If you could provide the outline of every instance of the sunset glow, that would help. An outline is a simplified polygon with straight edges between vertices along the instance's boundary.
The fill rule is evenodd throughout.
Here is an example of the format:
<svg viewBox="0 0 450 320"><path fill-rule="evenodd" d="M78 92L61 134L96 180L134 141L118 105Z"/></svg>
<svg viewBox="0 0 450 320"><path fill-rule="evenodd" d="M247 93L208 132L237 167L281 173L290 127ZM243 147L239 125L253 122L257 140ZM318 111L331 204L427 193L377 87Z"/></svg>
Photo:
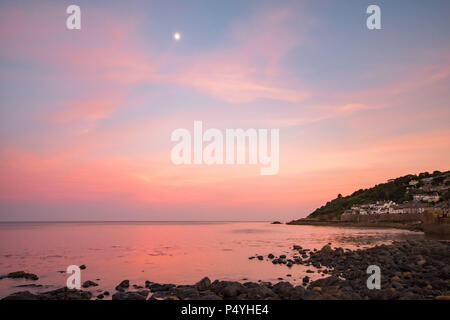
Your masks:
<svg viewBox="0 0 450 320"><path fill-rule="evenodd" d="M0 221L57 220L285 220L304 217L340 193L344 195L406 174L450 169L450 49L448 39L449 22L444 11L423 9L424 2L412 2L410 11L396 3L386 3L383 30L367 31L364 15L367 2L330 3L327 8L313 1L274 2L270 1L210 1L194 4L184 1L137 1L132 5L120 2L113 7L90 1L77 1L83 11L81 30L67 30L65 26L65 3L47 1L31 2L2 1L0 5L0 177ZM196 120L202 120L206 128L255 128L280 129L279 173L261 177L258 165L174 165L171 160L171 132L178 128L191 128ZM212 18L210 12L221 12Z"/></svg>

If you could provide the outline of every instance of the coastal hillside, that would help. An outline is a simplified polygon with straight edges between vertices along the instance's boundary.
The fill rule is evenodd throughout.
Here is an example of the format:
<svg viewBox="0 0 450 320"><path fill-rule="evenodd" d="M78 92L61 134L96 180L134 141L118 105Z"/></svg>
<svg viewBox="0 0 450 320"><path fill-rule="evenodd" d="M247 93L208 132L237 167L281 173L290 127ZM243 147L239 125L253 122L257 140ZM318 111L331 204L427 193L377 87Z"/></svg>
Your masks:
<svg viewBox="0 0 450 320"><path fill-rule="evenodd" d="M343 196L340 194L334 199L330 201L310 214L307 218L317 218L330 220L335 219L339 219L343 213L356 205L364 205L378 202L391 201L401 204L418 202L435 206L447 205L450 198L450 171L443 172L435 171L432 173L425 172L418 175L412 174L397 178L388 180L386 183L382 183L368 189L361 189L347 196Z"/></svg>

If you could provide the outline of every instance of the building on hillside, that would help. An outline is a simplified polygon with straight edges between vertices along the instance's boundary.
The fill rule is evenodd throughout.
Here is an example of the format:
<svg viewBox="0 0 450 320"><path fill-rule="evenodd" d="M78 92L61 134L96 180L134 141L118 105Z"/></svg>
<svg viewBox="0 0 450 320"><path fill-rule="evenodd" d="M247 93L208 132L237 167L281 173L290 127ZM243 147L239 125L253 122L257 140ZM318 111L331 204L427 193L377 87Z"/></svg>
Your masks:
<svg viewBox="0 0 450 320"><path fill-rule="evenodd" d="M403 213L406 214L423 214L426 209L428 206L425 204L419 204L412 202L404 202L406 203L402 204Z"/></svg>
<svg viewBox="0 0 450 320"><path fill-rule="evenodd" d="M393 201L377 201L376 203L357 205L352 206L351 209L345 211L344 214L351 215L377 215L393 213L402 213L402 208Z"/></svg>
<svg viewBox="0 0 450 320"><path fill-rule="evenodd" d="M424 194L416 194L418 195L414 195L413 198L415 201L432 202L438 202L440 198L441 197L437 194L430 195Z"/></svg>
<svg viewBox="0 0 450 320"><path fill-rule="evenodd" d="M352 221L356 222L371 221L417 221L423 214L425 210L429 205L425 203L409 202L399 205L392 201L379 201L375 203L359 205L355 205L343 213L340 218L343 221Z"/></svg>
<svg viewBox="0 0 450 320"><path fill-rule="evenodd" d="M389 214L404 214L405 212L403 207L399 205L394 205L390 207L389 208Z"/></svg>

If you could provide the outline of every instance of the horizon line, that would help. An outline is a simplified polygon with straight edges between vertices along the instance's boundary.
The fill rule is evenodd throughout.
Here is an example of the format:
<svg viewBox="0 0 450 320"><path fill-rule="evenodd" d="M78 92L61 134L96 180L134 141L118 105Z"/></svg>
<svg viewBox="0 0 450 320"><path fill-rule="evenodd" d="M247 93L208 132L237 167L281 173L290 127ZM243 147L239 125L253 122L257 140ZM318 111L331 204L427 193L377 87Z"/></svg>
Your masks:
<svg viewBox="0 0 450 320"><path fill-rule="evenodd" d="M79 223L102 222L158 222L269 222L280 221L278 220L45 220L39 221L41 220L27 221L1 221L0 219L0 223Z"/></svg>

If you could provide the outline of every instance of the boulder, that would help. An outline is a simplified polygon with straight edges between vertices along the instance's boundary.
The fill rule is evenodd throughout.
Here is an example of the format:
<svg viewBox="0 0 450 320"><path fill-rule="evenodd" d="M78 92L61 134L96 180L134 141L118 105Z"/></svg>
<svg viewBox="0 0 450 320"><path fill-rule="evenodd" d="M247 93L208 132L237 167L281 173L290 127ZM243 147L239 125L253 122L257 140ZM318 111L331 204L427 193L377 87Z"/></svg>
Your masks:
<svg viewBox="0 0 450 320"><path fill-rule="evenodd" d="M31 273L29 273L22 271L15 271L17 272L12 272L7 275L6 277L14 279L18 279L21 278L31 280L37 280L40 278L36 275Z"/></svg>
<svg viewBox="0 0 450 320"><path fill-rule="evenodd" d="M87 288L93 286L98 286L98 284L92 281L88 280L86 281L82 284L83 289L84 288Z"/></svg>
<svg viewBox="0 0 450 320"><path fill-rule="evenodd" d="M112 300L146 300L146 297L136 292L116 292L116 293L112 295Z"/></svg>
<svg viewBox="0 0 450 320"><path fill-rule="evenodd" d="M66 287L46 292L39 294L39 299L42 300L90 300L93 294L88 291L84 291L75 289L70 289Z"/></svg>
<svg viewBox="0 0 450 320"><path fill-rule="evenodd" d="M280 282L276 284L275 284L272 289L277 295L284 299L288 299L290 296L293 289L293 285L288 282Z"/></svg>
<svg viewBox="0 0 450 320"><path fill-rule="evenodd" d="M198 290L203 291L207 290L209 289L211 285L211 280L207 277L205 277L195 284Z"/></svg>
<svg viewBox="0 0 450 320"><path fill-rule="evenodd" d="M165 291L169 290L170 289L175 287L175 285L173 284L163 284L153 283L149 285L149 287L152 292Z"/></svg>
<svg viewBox="0 0 450 320"><path fill-rule="evenodd" d="M207 295L201 296L200 299L203 300L224 300L221 297L214 294L209 294Z"/></svg>
<svg viewBox="0 0 450 320"><path fill-rule="evenodd" d="M38 296L33 294L28 291L20 291L7 296L2 299L3 300L39 300Z"/></svg>

